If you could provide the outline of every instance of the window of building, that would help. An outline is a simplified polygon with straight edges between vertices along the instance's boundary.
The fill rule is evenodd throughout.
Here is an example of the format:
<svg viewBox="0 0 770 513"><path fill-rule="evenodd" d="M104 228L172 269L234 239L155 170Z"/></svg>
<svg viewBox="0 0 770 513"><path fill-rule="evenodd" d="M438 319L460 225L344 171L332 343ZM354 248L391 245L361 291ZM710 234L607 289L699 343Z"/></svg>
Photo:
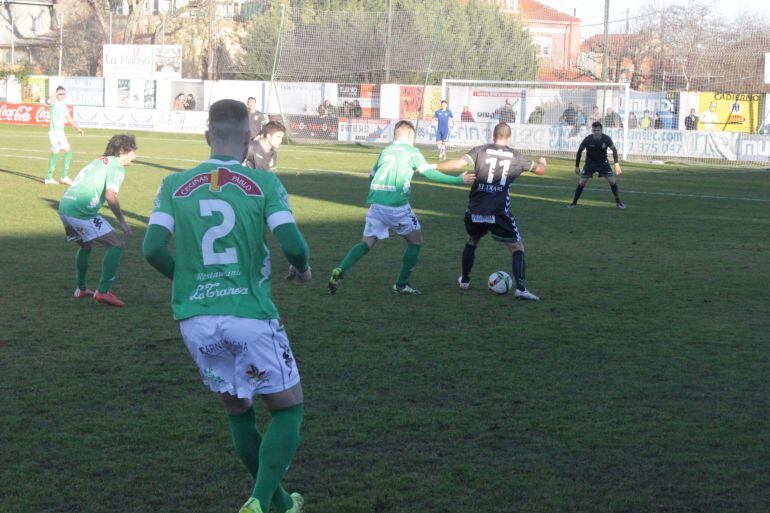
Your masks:
<svg viewBox="0 0 770 513"><path fill-rule="evenodd" d="M552 54L552 41L550 38L534 37L533 41L536 51L536 55L539 57L550 57Z"/></svg>

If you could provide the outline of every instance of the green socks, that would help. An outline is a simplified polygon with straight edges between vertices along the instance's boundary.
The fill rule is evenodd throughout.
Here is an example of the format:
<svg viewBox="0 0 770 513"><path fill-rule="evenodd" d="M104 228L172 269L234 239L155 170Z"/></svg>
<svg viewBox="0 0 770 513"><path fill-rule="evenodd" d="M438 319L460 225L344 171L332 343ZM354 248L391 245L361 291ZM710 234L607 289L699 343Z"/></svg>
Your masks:
<svg viewBox="0 0 770 513"><path fill-rule="evenodd" d="M370 248L366 243L362 241L352 247L341 263L340 266L344 273L354 265L364 256L368 253Z"/></svg>
<svg viewBox="0 0 770 513"><path fill-rule="evenodd" d="M241 414L228 415L230 430L235 451L254 479L258 477L260 444L262 440L256 426L256 416L253 406ZM277 511L284 512L293 507L293 502L289 494L279 485L272 497L272 501Z"/></svg>
<svg viewBox="0 0 770 513"><path fill-rule="evenodd" d="M252 496L258 500L264 512L269 510L270 501L280 484L298 447L300 440L299 432L304 410L302 403L294 406L272 412L272 418L259 449L259 459L260 465Z"/></svg>
<svg viewBox="0 0 770 513"><path fill-rule="evenodd" d="M98 287L98 292L103 294L107 292L110 288L115 279L120 262L121 256L123 252L123 247L119 246L110 246L107 250L102 262L101 280Z"/></svg>
<svg viewBox="0 0 770 513"><path fill-rule="evenodd" d="M76 254L76 275L77 289L86 290L86 275L89 263L90 253L91 255L91 249L80 247Z"/></svg>
<svg viewBox="0 0 770 513"><path fill-rule="evenodd" d="M73 152L74 151L70 150L65 153L64 157L63 164L62 178L67 178L68 176L69 169L71 160L72 160Z"/></svg>
<svg viewBox="0 0 770 513"><path fill-rule="evenodd" d="M396 284L398 286L402 286L408 283L409 277L411 273L416 266L421 248L420 244L414 244L408 243L402 259L402 266Z"/></svg>
<svg viewBox="0 0 770 513"><path fill-rule="evenodd" d="M49 180L53 179L53 176L55 171L58 158L58 153L52 153L49 157L49 162L47 175L46 179Z"/></svg>

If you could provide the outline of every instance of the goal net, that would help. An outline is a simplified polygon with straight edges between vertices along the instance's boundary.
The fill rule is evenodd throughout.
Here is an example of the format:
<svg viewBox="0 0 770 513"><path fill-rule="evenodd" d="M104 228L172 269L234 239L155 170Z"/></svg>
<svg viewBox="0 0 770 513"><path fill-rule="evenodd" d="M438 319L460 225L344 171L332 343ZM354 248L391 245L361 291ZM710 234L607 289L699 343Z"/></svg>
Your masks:
<svg viewBox="0 0 770 513"><path fill-rule="evenodd" d="M443 80L442 90L456 121L448 145L471 146L490 142L493 128L499 122L507 122L512 128L511 146L521 151L546 155L574 155L583 138L590 133L591 124L596 121L602 122L605 131L613 140L624 160L628 155L628 105L630 93L629 84L605 83L510 81Z"/></svg>

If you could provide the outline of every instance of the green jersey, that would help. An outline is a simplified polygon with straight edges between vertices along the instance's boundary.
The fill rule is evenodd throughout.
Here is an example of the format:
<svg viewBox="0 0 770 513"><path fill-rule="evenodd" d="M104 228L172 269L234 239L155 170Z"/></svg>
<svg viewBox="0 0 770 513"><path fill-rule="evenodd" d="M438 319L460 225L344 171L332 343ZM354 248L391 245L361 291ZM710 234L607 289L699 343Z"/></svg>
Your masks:
<svg viewBox="0 0 770 513"><path fill-rule="evenodd" d="M125 176L125 169L119 162L117 157L112 156L108 157L101 157L91 162L78 173L74 181L64 194L59 204L59 213L65 215L81 219L91 219L96 217L104 203L106 190L110 189L118 193Z"/></svg>
<svg viewBox="0 0 770 513"><path fill-rule="evenodd" d="M49 131L64 131L67 112L67 105L65 102L56 100L50 107L50 126Z"/></svg>
<svg viewBox="0 0 770 513"><path fill-rule="evenodd" d="M411 180L415 170L421 173L434 167L428 164L419 150L405 142L395 141L383 150L370 174L370 191L367 198L367 203L389 206L399 206L408 204L411 190Z"/></svg>
<svg viewBox="0 0 770 513"><path fill-rule="evenodd" d="M288 222L294 222L285 188L275 174L262 170L247 168L229 157L214 157L192 169L167 176L161 183L149 223L163 226L173 233L176 241L172 299L172 310L176 320L202 315L224 315L260 319L278 319L278 313L271 299L270 255L265 238L265 225L271 229Z"/></svg>

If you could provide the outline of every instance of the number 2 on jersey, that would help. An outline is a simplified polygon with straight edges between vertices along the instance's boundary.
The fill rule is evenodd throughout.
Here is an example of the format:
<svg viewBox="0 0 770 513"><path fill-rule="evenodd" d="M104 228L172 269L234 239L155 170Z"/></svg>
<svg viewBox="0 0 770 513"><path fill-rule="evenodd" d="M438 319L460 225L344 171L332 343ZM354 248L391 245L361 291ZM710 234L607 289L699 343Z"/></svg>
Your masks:
<svg viewBox="0 0 770 513"><path fill-rule="evenodd" d="M233 228L235 224L235 214L230 204L225 201L209 199L210 200L200 200L200 214L205 217L212 216L214 212L218 212L222 214L223 220L221 224L209 228L204 234L201 240L203 261L204 265L227 264L238 263L236 249L232 247L226 249L222 252L215 252L214 247L214 240L227 236Z"/></svg>
<svg viewBox="0 0 770 513"><path fill-rule="evenodd" d="M499 160L495 157L489 157L485 162L489 167L488 175L487 179L487 183L493 183L496 172L496 168ZM508 172L511 162L510 160L501 160L499 163L502 168L502 173L500 181L500 186L505 186Z"/></svg>

